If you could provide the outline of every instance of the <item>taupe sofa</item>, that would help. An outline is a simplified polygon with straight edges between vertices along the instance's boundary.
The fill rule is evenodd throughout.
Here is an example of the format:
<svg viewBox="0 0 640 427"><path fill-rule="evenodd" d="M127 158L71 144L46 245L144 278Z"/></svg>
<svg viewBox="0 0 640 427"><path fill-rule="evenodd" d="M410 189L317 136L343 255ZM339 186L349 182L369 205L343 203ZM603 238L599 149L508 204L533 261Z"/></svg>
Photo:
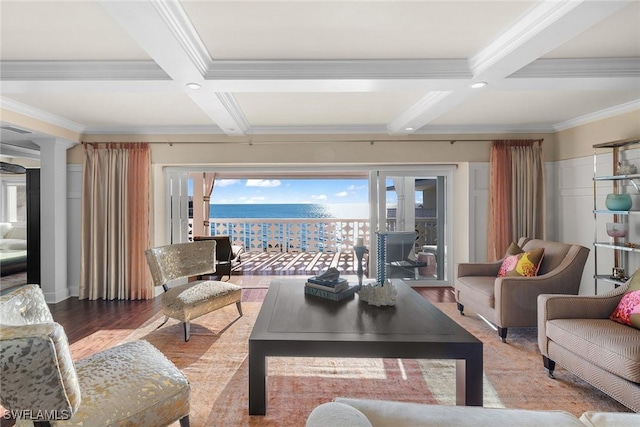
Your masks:
<svg viewBox="0 0 640 427"><path fill-rule="evenodd" d="M552 378L555 362L636 412L640 412L640 330L617 323L609 319L628 287L628 283L605 295L578 295L539 295L538 300L538 335L539 347L543 357L543 362Z"/></svg>
<svg viewBox="0 0 640 427"><path fill-rule="evenodd" d="M501 339L505 341L509 327L537 327L537 311L536 300L539 294L578 294L584 266L590 250L584 246L521 237L517 245L525 251L545 247L544 256L536 277L496 277L503 260L491 263L462 263L458 265L458 276L455 283L455 295L460 313L467 307L496 325Z"/></svg>

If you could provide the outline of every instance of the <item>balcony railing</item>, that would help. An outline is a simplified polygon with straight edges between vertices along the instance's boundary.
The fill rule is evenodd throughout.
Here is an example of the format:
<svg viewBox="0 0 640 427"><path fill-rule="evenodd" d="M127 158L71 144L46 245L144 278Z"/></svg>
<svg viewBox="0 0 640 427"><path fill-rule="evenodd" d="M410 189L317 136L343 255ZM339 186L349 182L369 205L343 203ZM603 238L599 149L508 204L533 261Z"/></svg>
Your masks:
<svg viewBox="0 0 640 427"><path fill-rule="evenodd" d="M368 219L303 218L291 219L275 219L269 218L247 219L218 219L210 218L211 235L229 235L233 245L242 245L247 251L256 252L337 252L351 250L358 238L363 238L365 245L370 247L371 235L370 225ZM436 218L416 218L416 229L419 234L416 244L417 247L436 244ZM391 231L395 230L395 220L390 218L387 222L387 229Z"/></svg>

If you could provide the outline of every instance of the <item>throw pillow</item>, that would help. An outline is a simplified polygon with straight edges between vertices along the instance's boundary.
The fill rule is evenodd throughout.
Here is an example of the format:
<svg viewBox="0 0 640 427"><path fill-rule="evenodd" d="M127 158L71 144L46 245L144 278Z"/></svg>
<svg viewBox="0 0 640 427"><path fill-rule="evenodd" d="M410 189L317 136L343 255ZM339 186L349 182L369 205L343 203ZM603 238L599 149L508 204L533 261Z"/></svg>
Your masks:
<svg viewBox="0 0 640 427"><path fill-rule="evenodd" d="M619 323L640 329L640 269L633 274L630 280L629 288L610 317L610 319Z"/></svg>
<svg viewBox="0 0 640 427"><path fill-rule="evenodd" d="M505 258L506 257L523 253L524 252L526 252L521 248L514 242L511 242L511 243L507 250L505 254Z"/></svg>
<svg viewBox="0 0 640 427"><path fill-rule="evenodd" d="M518 254L506 257L503 262L498 273L498 277L531 277L536 276L544 255L544 248L539 248Z"/></svg>

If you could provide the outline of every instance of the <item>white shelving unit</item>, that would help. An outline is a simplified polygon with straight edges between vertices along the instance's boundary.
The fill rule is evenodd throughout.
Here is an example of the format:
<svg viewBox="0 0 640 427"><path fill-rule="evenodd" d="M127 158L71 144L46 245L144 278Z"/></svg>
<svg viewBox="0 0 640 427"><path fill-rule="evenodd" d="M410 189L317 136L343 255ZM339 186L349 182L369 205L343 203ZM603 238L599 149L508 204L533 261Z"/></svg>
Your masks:
<svg viewBox="0 0 640 427"><path fill-rule="evenodd" d="M612 211L598 205L598 184L604 182L611 182L613 193L622 193L620 188L623 184L630 183L638 190L636 179L640 180L640 174L626 175L615 175L622 151L633 148L640 148L632 146L640 144L640 138L598 144L594 145L594 171L593 186L595 231L594 232L594 267L595 293L598 294L598 282L604 282L612 284L617 287L623 284L625 280L612 277L612 269L607 272L599 271L598 258L604 256L613 256L613 268L628 268L628 257L640 252L640 241L635 245L631 242L626 241L631 233L632 224L640 224L640 211ZM598 225L604 222L626 222L629 226L629 235L625 238L612 238L608 241L599 241ZM614 174L598 175L598 155L608 151L612 152L612 170ZM631 271L625 270L625 276L630 275Z"/></svg>

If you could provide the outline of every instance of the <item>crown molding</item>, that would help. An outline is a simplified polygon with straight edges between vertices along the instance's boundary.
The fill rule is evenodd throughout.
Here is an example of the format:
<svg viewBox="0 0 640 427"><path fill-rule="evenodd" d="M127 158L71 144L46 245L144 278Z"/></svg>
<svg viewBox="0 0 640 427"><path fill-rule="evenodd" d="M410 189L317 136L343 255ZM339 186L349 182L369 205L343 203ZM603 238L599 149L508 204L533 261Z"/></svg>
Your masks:
<svg viewBox="0 0 640 427"><path fill-rule="evenodd" d="M475 76L487 70L511 53L521 47L525 43L560 19L580 4L580 1L570 0L557 1L541 1L534 7L521 19L505 31L492 42L475 55L469 59L470 68Z"/></svg>
<svg viewBox="0 0 640 427"><path fill-rule="evenodd" d="M398 60L244 60L214 61L205 74L205 80L231 80L314 79L468 79L472 77L466 59L449 59L403 60Z"/></svg>
<svg viewBox="0 0 640 427"><path fill-rule="evenodd" d="M218 126L212 125L201 126L128 126L106 127L87 127L82 135L125 135L129 134L134 135L197 135L199 134L226 135Z"/></svg>
<svg viewBox="0 0 640 427"><path fill-rule="evenodd" d="M0 80L7 80L32 81L39 80L171 80L165 71L152 61L0 61Z"/></svg>
<svg viewBox="0 0 640 427"><path fill-rule="evenodd" d="M635 111L640 109L640 99L609 108L572 119L559 123L553 125L554 132L561 131L590 123L596 121L601 120Z"/></svg>
<svg viewBox="0 0 640 427"><path fill-rule="evenodd" d="M589 58L587 59L539 59L521 69L509 76L509 78L593 78L609 78L640 77L640 58Z"/></svg>
<svg viewBox="0 0 640 427"><path fill-rule="evenodd" d="M523 133L527 134L536 133L554 133L553 127L549 125L510 124L507 125L427 125L413 132L412 135L421 134L490 134L513 133Z"/></svg>
<svg viewBox="0 0 640 427"><path fill-rule="evenodd" d="M213 63L213 60L181 4L177 1L161 0L155 0L152 4L167 26L176 38L187 55L202 75L205 75Z"/></svg>
<svg viewBox="0 0 640 427"><path fill-rule="evenodd" d="M334 126L328 125L330 126L260 126L252 127L247 133L248 135L277 134L289 135L290 134L365 134L388 134L387 130L385 126L366 125L352 125Z"/></svg>
<svg viewBox="0 0 640 427"><path fill-rule="evenodd" d="M0 97L0 107L1 107L14 112L20 114L57 126L82 134L86 127L77 123L36 108L20 103L4 97Z"/></svg>
<svg viewBox="0 0 640 427"><path fill-rule="evenodd" d="M224 92L219 92L221 93L216 93L216 95L222 105L227 111L233 120L237 125L242 133L246 133L250 129L250 125L240 106L235 98L232 93Z"/></svg>

